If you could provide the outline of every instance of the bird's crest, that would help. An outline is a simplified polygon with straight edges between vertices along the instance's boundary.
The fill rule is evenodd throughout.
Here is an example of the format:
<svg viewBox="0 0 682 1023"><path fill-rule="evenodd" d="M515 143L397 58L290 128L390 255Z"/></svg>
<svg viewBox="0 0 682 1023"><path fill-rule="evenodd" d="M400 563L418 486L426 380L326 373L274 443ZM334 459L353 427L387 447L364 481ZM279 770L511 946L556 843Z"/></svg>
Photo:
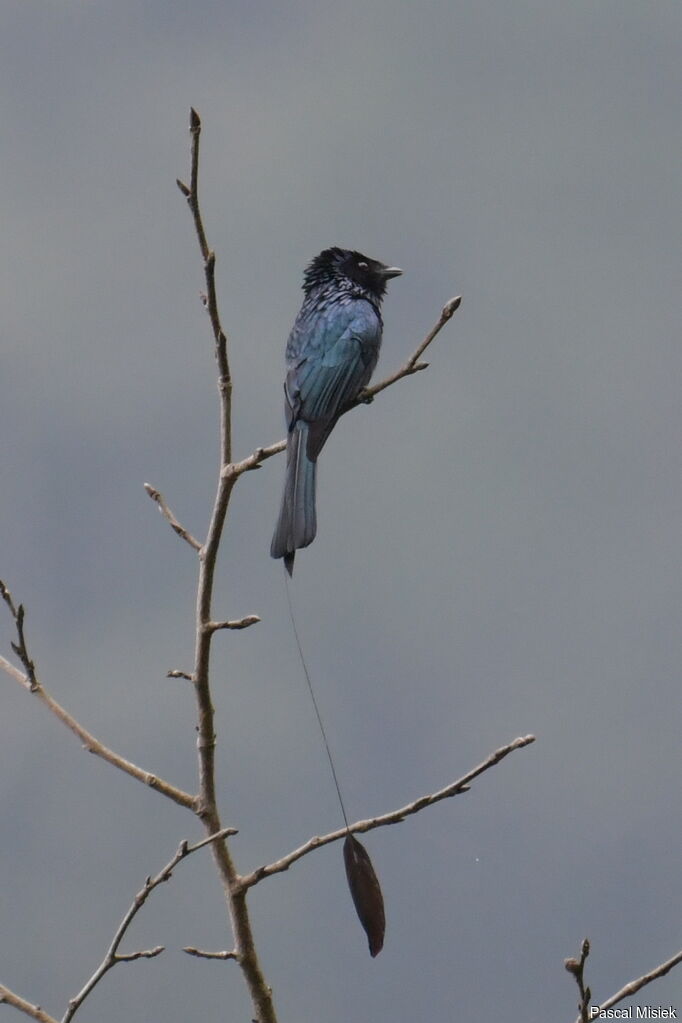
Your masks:
<svg viewBox="0 0 682 1023"><path fill-rule="evenodd" d="M303 288L307 294L317 288L336 283L343 291L350 287L352 291L363 293L377 300L381 300L385 292L387 281L391 278L399 275L402 271L365 256L356 250L346 250L339 247L331 247L324 250L313 259L305 270Z"/></svg>

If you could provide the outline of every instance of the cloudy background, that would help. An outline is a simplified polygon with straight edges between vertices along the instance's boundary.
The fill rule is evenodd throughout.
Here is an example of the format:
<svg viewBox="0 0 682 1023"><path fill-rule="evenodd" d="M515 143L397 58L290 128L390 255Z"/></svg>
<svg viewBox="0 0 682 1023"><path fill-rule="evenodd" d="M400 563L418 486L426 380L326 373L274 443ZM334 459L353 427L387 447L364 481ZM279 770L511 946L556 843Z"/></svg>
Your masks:
<svg viewBox="0 0 682 1023"><path fill-rule="evenodd" d="M388 927L384 952L371 961L345 886L340 846L325 848L251 896L255 934L282 1021L574 1020L577 989L562 964L588 934L594 944L588 975L597 1001L679 949L680 631L680 112L682 14L678 0L365 0L146 0L3 0L0 22L1 167L0 575L27 606L30 647L47 688L107 744L188 790L195 787L193 701L186 685L163 678L168 668L191 668L196 557L165 525L141 487L151 481L196 536L206 529L217 467L217 409L211 336L198 296L203 280L189 215L173 181L188 174L188 108L203 116L202 196L234 371L235 456L280 438L283 346L300 301L301 268L323 246L345 244L406 269L389 287L380 375L402 363L454 293L465 299L430 353L431 367L344 419L320 459L319 538L297 560L292 595L350 813L356 818L387 811L453 780L519 734L539 739L475 783L471 793L366 838L385 891ZM0 980L58 1016L100 960L135 890L199 829L191 816L91 756L9 677L0 682ZM219 740L218 776L225 821L240 828L233 853L244 872L339 824L339 814L287 617L281 566L267 556L284 469L279 457L238 483L217 578L216 616L259 612L262 625L216 638L213 680ZM208 853L197 853L150 902L127 939L126 950L165 943L164 956L110 973L80 1012L83 1023L251 1019L242 981L235 966L188 960L180 946L230 947L221 895ZM680 971L650 987L639 1003L682 1004ZM8 656L11 628L1 616L0 649Z"/></svg>

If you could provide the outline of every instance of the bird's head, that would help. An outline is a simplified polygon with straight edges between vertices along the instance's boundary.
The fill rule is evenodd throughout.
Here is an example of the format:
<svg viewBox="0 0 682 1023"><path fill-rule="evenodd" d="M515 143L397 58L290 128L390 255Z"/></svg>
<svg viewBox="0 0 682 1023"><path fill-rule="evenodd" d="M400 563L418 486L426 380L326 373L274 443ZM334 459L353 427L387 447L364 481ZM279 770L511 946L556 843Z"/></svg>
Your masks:
<svg viewBox="0 0 682 1023"><path fill-rule="evenodd" d="M311 261L305 272L303 289L307 292L319 287L337 283L344 291L349 288L365 293L379 302L385 293L388 280L404 273L400 268L387 266L356 251L333 247L323 251Z"/></svg>

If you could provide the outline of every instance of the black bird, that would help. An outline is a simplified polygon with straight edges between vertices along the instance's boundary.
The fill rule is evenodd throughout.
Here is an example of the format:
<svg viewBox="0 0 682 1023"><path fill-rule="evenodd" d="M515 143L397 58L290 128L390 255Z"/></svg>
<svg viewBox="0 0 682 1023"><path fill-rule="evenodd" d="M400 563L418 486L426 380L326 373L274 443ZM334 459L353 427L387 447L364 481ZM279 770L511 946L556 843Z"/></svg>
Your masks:
<svg viewBox="0 0 682 1023"><path fill-rule="evenodd" d="M311 261L304 274L304 300L289 337L286 349L285 412L288 430L286 476L280 512L271 545L272 558L283 557L287 571L292 574L296 549L310 545L316 534L315 486L317 458L339 417L368 383L378 360L383 324L380 309L388 280L401 274L402 270L369 258L356 251L333 247L323 251Z"/></svg>

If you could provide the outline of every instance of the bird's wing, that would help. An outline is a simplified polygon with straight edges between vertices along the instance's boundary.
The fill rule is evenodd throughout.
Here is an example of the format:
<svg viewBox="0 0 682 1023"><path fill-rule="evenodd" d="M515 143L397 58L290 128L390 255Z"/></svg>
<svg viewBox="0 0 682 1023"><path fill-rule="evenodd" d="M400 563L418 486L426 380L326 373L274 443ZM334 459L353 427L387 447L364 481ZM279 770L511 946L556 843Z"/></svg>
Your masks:
<svg viewBox="0 0 682 1023"><path fill-rule="evenodd" d="M381 338L381 322L374 308L366 301L355 301L347 306L331 306L306 324L307 330L304 344L298 337L297 351L290 360L285 387L290 414L290 425L300 418L312 424L329 424L324 439L345 406L352 401L368 382L376 364Z"/></svg>

